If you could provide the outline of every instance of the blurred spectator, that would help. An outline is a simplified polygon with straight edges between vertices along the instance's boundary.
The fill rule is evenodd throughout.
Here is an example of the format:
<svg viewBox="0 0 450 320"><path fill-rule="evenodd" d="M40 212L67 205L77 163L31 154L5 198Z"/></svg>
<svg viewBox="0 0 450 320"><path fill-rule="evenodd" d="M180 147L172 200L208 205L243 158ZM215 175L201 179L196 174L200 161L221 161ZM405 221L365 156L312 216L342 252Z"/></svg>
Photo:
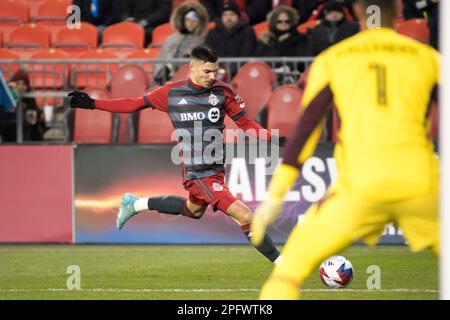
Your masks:
<svg viewBox="0 0 450 320"><path fill-rule="evenodd" d="M234 0L200 0L200 2L204 5L208 12L211 21L218 20L222 19L221 18L222 9L225 3L227 3L232 1ZM234 1L239 8L241 13L241 17L245 13L247 0L236 0L238 1Z"/></svg>
<svg viewBox="0 0 450 320"><path fill-rule="evenodd" d="M312 55L317 55L332 45L359 32L359 24L353 21L349 21L345 19L344 10L342 3L335 1L329 1L324 8L324 17L319 25L310 31L309 38L309 50Z"/></svg>
<svg viewBox="0 0 450 320"><path fill-rule="evenodd" d="M439 4L440 0L403 0L403 15L406 20L419 18L423 19L427 19L429 30L430 28L430 45L437 49L439 48Z"/></svg>
<svg viewBox="0 0 450 320"><path fill-rule="evenodd" d="M300 17L300 24L301 24L309 20L318 20L323 18L324 10L326 3L331 0L292 0L292 6L297 9ZM353 6L356 0L338 0L343 4L344 8L343 11L347 20L357 20L354 12L353 11Z"/></svg>
<svg viewBox="0 0 450 320"><path fill-rule="evenodd" d="M295 1L293 0L247 0L246 11L248 15L249 20L252 25L265 21L268 13L280 6L292 6Z"/></svg>
<svg viewBox="0 0 450 320"><path fill-rule="evenodd" d="M217 51L218 55L222 57L244 57L253 55L256 44L256 36L252 28L248 22L242 21L240 11L238 7L235 3L231 2L224 5L221 16L221 20L217 22L216 27L209 32L206 39L206 43Z"/></svg>
<svg viewBox="0 0 450 320"><path fill-rule="evenodd" d="M287 6L280 6L269 13L267 20L269 27L269 31L262 34L259 43L258 41L257 54L259 56L270 56L275 57L290 56L288 57L304 56L308 56L308 38L304 35L298 32L297 28L299 17L295 9Z"/></svg>
<svg viewBox="0 0 450 320"><path fill-rule="evenodd" d="M192 49L204 43L208 27L209 18L207 10L201 3L191 2L186 2L179 6L173 13L171 17L171 23L173 27L177 32L167 38L163 45L157 58L174 58L189 57ZM176 71L174 66L170 64L160 65L155 68L155 80L162 82L164 80L169 79L172 74Z"/></svg>
<svg viewBox="0 0 450 320"><path fill-rule="evenodd" d="M146 45L150 44L152 33L154 28L164 23L168 22L171 14L171 0L127 0L123 1L124 7L124 20L138 23L144 27L146 35Z"/></svg>
<svg viewBox="0 0 450 320"><path fill-rule="evenodd" d="M98 27L101 32L103 31L105 27L115 23L121 22L120 21L122 13L122 1L112 0L73 0L73 5L80 7L81 11L81 21L87 22L92 24Z"/></svg>
<svg viewBox="0 0 450 320"><path fill-rule="evenodd" d="M46 128L45 125L44 114L37 106L34 98L22 98L23 124L23 141L38 141L42 140L44 132ZM12 93L17 102L22 94L31 92L30 81L28 74L22 70L18 70L13 76L8 83ZM17 138L16 135L16 113L17 107L3 114L2 122L0 126L1 130L0 135L2 136L2 140L8 142L15 142Z"/></svg>

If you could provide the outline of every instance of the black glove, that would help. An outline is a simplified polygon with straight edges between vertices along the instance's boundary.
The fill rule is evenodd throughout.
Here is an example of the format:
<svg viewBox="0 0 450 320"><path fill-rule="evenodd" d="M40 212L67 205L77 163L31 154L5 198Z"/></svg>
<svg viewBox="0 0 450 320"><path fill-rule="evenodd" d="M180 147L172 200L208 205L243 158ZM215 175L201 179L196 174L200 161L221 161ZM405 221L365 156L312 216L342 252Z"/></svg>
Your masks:
<svg viewBox="0 0 450 320"><path fill-rule="evenodd" d="M68 94L69 97L71 97L70 103L70 107L73 108L94 109L94 102L95 100L89 97L89 95L83 92L79 91L73 91Z"/></svg>

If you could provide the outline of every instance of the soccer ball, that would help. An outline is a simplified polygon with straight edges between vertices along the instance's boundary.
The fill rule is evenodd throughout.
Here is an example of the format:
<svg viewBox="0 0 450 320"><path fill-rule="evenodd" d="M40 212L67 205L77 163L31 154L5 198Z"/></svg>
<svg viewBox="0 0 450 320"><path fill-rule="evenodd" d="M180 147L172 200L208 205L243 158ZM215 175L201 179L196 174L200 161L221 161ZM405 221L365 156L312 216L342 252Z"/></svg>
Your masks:
<svg viewBox="0 0 450 320"><path fill-rule="evenodd" d="M349 260L342 256L333 256L328 259L322 262L319 271L321 281L329 288L343 288L348 286L351 282L353 278L353 266Z"/></svg>

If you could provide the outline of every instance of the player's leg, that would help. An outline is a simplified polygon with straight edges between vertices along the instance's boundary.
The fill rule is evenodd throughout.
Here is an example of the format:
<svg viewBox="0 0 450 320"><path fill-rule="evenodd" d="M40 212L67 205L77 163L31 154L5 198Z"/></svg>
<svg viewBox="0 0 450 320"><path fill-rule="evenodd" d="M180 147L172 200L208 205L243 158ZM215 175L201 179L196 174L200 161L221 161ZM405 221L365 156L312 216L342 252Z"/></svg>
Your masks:
<svg viewBox="0 0 450 320"><path fill-rule="evenodd" d="M401 230L411 249L414 252L422 250L426 248L432 248L433 252L437 255L439 254L439 245L440 233L438 220L438 192L432 194L420 197L417 197L393 204L393 207L396 223Z"/></svg>
<svg viewBox="0 0 450 320"><path fill-rule="evenodd" d="M299 290L304 282L323 260L342 251L357 239L369 234L381 234L388 216L383 213L379 213L379 208L373 208L364 205L364 202L356 203L352 198L334 195L320 204L313 205L308 211L302 223L294 228L282 252L283 259L275 267L270 277L261 290L260 299L298 299L300 295Z"/></svg>
<svg viewBox="0 0 450 320"><path fill-rule="evenodd" d="M239 200L237 200L231 195L223 199L217 203L217 208L222 211L235 220L248 240L250 241L251 234L250 233L251 215L252 217L251 211L244 203ZM280 255L279 251L278 251L270 237L266 234L261 244L255 247L256 249L272 262L276 262Z"/></svg>
<svg viewBox="0 0 450 320"><path fill-rule="evenodd" d="M203 214L207 208L207 204L200 201L195 201L193 202L183 197L174 195L145 198L139 198L131 194L125 194L122 200L121 207L118 214L116 223L119 231L129 219L140 212L144 211L153 210L160 212L158 213L173 215L182 215L194 219L199 219Z"/></svg>

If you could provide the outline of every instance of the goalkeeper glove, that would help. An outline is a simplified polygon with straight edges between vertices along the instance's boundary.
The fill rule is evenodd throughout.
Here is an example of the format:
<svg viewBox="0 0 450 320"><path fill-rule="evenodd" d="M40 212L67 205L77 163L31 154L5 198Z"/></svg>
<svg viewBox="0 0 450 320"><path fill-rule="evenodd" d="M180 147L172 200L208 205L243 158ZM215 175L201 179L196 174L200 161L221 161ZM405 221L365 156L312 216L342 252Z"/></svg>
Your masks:
<svg viewBox="0 0 450 320"><path fill-rule="evenodd" d="M73 91L68 94L69 97L71 97L70 103L70 107L73 108L94 109L94 102L95 100L93 99L87 94L83 92L79 91Z"/></svg>

